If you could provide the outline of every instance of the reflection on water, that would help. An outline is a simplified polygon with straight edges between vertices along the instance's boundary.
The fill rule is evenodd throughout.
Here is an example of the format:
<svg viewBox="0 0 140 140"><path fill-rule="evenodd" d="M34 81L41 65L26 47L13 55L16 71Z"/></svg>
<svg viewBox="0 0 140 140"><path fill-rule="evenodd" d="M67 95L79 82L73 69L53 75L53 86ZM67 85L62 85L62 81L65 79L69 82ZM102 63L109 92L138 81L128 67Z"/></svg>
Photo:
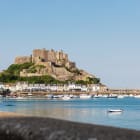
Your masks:
<svg viewBox="0 0 140 140"><path fill-rule="evenodd" d="M20 113L34 116L49 117L57 118L79 122L89 123L96 124L108 125L127 128L131 128L140 130L140 123L139 125L140 119L140 99L126 98L120 100L118 99L113 100L105 99L99 99L93 100L95 99L83 100L72 100L68 101L52 100L48 100L44 99L40 100L31 100L33 99L27 100L9 100L0 102L0 105L1 111L8 111ZM119 112L109 113L106 111L110 108L121 108L125 111Z"/></svg>
<svg viewBox="0 0 140 140"><path fill-rule="evenodd" d="M120 115L124 112L107 112L108 116L113 116Z"/></svg>

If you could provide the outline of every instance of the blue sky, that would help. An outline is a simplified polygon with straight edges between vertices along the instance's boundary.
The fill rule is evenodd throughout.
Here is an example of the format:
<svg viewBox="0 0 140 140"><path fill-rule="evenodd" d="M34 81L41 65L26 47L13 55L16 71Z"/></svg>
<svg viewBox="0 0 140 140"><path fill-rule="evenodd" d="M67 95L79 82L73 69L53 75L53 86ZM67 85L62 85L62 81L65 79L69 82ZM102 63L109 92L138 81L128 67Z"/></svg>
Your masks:
<svg viewBox="0 0 140 140"><path fill-rule="evenodd" d="M79 68L84 69L100 78L102 82L111 88L140 88L140 66L139 62L140 58L140 0L19 0L5 0L0 2L0 70L7 68L14 60L15 56L21 55L23 56L30 55L33 49L38 48L42 48L60 50L62 49L64 52L68 53L71 60L76 62Z"/></svg>

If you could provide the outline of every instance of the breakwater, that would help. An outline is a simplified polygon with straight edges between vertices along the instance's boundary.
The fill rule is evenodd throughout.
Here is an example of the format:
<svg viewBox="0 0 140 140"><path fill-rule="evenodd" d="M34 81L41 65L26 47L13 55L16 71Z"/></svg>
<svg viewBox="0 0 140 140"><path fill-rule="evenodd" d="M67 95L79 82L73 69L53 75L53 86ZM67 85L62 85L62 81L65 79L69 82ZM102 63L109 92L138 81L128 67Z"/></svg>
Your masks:
<svg viewBox="0 0 140 140"><path fill-rule="evenodd" d="M105 92L117 94L140 94L140 89L108 89L110 90L106 91Z"/></svg>
<svg viewBox="0 0 140 140"><path fill-rule="evenodd" d="M66 95L64 94L70 94L79 95L84 93L85 94L94 94L92 95L97 94L127 94L127 95L131 94L135 95L140 94L140 90L138 89L109 89L105 91L98 91L94 92L88 91L32 91L31 93L34 95L43 95L52 94L57 95L62 94ZM21 91L17 91L16 93L19 95L26 95L31 92L29 92L25 91L27 92Z"/></svg>

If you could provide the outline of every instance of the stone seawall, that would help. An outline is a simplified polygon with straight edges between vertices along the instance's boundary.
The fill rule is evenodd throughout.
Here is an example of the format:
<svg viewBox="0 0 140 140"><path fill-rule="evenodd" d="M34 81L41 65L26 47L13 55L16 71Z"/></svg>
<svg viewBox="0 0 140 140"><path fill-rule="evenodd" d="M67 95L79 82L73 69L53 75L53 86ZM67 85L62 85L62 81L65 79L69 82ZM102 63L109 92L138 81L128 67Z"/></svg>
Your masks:
<svg viewBox="0 0 140 140"><path fill-rule="evenodd" d="M140 132L138 131L123 129L110 127L102 126L87 124L77 123L66 121L53 119L47 118L26 117L25 117L19 117L15 118L10 118L0 119L0 140L140 140Z"/></svg>
<svg viewBox="0 0 140 140"><path fill-rule="evenodd" d="M133 90L127 91L119 90L115 91L114 90L110 91L102 91L94 92L86 91L88 92L84 91L32 91L32 95L39 95L37 96L41 95L39 96L50 94L57 95L62 94L66 95L65 94L67 95L68 94L78 95L83 94L93 94L91 95L98 94L126 94L130 95L128 94L139 95L140 94L140 90ZM30 92L24 91L26 92L17 92L17 95L26 95Z"/></svg>

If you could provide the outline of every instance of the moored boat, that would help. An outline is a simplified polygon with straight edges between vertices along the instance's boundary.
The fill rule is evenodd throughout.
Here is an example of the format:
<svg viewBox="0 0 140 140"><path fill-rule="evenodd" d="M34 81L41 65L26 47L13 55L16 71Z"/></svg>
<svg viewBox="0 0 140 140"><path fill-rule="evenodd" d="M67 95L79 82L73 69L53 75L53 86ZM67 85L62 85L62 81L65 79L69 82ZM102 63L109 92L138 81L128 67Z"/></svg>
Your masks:
<svg viewBox="0 0 140 140"><path fill-rule="evenodd" d="M123 110L121 109L110 109L106 112L111 113L123 112Z"/></svg>
<svg viewBox="0 0 140 140"><path fill-rule="evenodd" d="M116 98L119 97L115 94L110 94L106 97L109 98Z"/></svg>
<svg viewBox="0 0 140 140"><path fill-rule="evenodd" d="M120 99L124 98L124 95L118 95L117 98L121 98Z"/></svg>
<svg viewBox="0 0 140 140"><path fill-rule="evenodd" d="M28 96L32 96L32 93L28 93Z"/></svg>
<svg viewBox="0 0 140 140"><path fill-rule="evenodd" d="M62 100L70 100L72 98L68 95L64 95L62 98Z"/></svg>
<svg viewBox="0 0 140 140"><path fill-rule="evenodd" d="M88 99L92 97L92 95L85 94L81 94L79 95L80 99Z"/></svg>
<svg viewBox="0 0 140 140"><path fill-rule="evenodd" d="M140 98L140 95L134 95L135 98Z"/></svg>

